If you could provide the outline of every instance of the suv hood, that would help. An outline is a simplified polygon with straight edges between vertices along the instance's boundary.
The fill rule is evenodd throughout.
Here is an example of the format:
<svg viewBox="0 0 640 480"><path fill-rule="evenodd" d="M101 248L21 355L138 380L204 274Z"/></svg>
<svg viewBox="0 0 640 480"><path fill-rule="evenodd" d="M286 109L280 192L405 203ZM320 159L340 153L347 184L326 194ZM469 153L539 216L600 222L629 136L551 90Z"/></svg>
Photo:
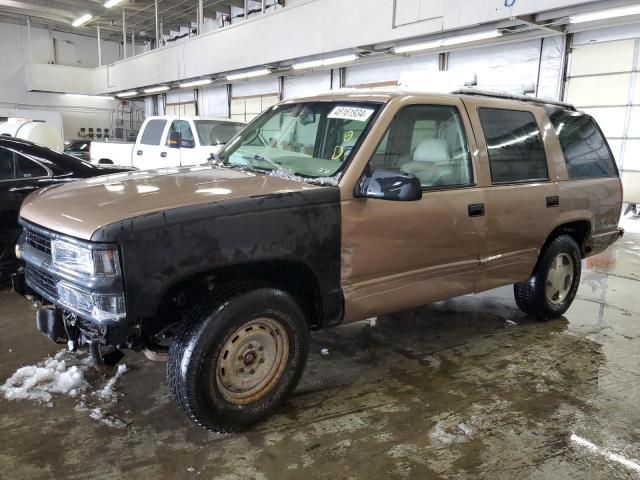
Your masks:
<svg viewBox="0 0 640 480"><path fill-rule="evenodd" d="M323 188L301 182L248 172L208 166L201 166L142 171L103 176L73 182L36 191L24 201L20 214L21 218L45 228L88 241L96 230L115 222L143 215L171 209L245 197L258 197L266 195Z"/></svg>

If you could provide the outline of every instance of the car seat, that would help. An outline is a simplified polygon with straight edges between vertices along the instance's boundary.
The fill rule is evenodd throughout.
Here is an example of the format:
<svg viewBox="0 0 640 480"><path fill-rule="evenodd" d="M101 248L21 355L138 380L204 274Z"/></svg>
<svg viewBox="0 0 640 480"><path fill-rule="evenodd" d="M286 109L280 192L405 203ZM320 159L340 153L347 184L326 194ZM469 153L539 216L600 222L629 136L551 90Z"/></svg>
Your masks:
<svg viewBox="0 0 640 480"><path fill-rule="evenodd" d="M414 151L412 161L405 163L400 167L402 171L416 176L424 187L434 185L434 181L438 176L442 174L441 168L448 166L450 167L451 160L446 140L435 138L428 138L420 142Z"/></svg>

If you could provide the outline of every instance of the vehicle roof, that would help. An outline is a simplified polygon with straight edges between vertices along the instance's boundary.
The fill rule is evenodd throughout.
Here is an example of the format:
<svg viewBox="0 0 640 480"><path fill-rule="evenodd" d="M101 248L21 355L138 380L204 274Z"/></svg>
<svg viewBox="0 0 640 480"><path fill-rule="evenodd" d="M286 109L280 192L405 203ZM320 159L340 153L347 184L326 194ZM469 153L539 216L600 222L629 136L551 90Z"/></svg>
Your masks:
<svg viewBox="0 0 640 480"><path fill-rule="evenodd" d="M227 123L234 123L239 124L244 123L239 121L227 118L222 117L204 116L190 116L168 115L159 115L155 116L146 116L145 120L157 119L168 120L174 120L172 119L181 120L202 120L217 121Z"/></svg>
<svg viewBox="0 0 640 480"><path fill-rule="evenodd" d="M340 89L311 96L289 99L283 103L302 101L343 101L366 102L387 102L394 98L421 97L459 98L464 99L486 99L488 103L502 102L506 103L517 102L544 107L553 106L572 110L576 110L574 106L569 104L548 99L497 92L486 91L474 89L463 89L450 93L437 93L424 90L408 89L400 87L396 88L391 87L386 90L361 88L352 88Z"/></svg>

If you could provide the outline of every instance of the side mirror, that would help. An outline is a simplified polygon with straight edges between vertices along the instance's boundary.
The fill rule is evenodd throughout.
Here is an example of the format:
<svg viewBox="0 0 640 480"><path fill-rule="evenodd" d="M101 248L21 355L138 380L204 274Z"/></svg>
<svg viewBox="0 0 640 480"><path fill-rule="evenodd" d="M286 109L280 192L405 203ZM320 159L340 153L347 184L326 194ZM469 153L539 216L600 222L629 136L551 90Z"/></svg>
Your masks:
<svg viewBox="0 0 640 480"><path fill-rule="evenodd" d="M422 187L420 181L416 176L396 171L377 169L371 172L369 176L363 176L358 184L356 188L356 197L362 197L396 201L414 201L422 199Z"/></svg>
<svg viewBox="0 0 640 480"><path fill-rule="evenodd" d="M181 146L182 141L181 137L181 133L176 131L174 131L169 133L168 147L173 148L180 148Z"/></svg>

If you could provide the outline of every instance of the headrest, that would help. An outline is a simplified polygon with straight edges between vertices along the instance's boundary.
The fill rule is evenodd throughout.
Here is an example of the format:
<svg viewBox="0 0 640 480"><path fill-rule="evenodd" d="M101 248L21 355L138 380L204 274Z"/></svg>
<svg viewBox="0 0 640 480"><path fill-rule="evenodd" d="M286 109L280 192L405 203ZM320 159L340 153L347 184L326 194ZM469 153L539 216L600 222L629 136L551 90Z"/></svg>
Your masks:
<svg viewBox="0 0 640 480"><path fill-rule="evenodd" d="M442 139L428 138L420 142L416 148L413 155L413 161L418 162L432 162L434 163L449 162L450 158L447 141Z"/></svg>

